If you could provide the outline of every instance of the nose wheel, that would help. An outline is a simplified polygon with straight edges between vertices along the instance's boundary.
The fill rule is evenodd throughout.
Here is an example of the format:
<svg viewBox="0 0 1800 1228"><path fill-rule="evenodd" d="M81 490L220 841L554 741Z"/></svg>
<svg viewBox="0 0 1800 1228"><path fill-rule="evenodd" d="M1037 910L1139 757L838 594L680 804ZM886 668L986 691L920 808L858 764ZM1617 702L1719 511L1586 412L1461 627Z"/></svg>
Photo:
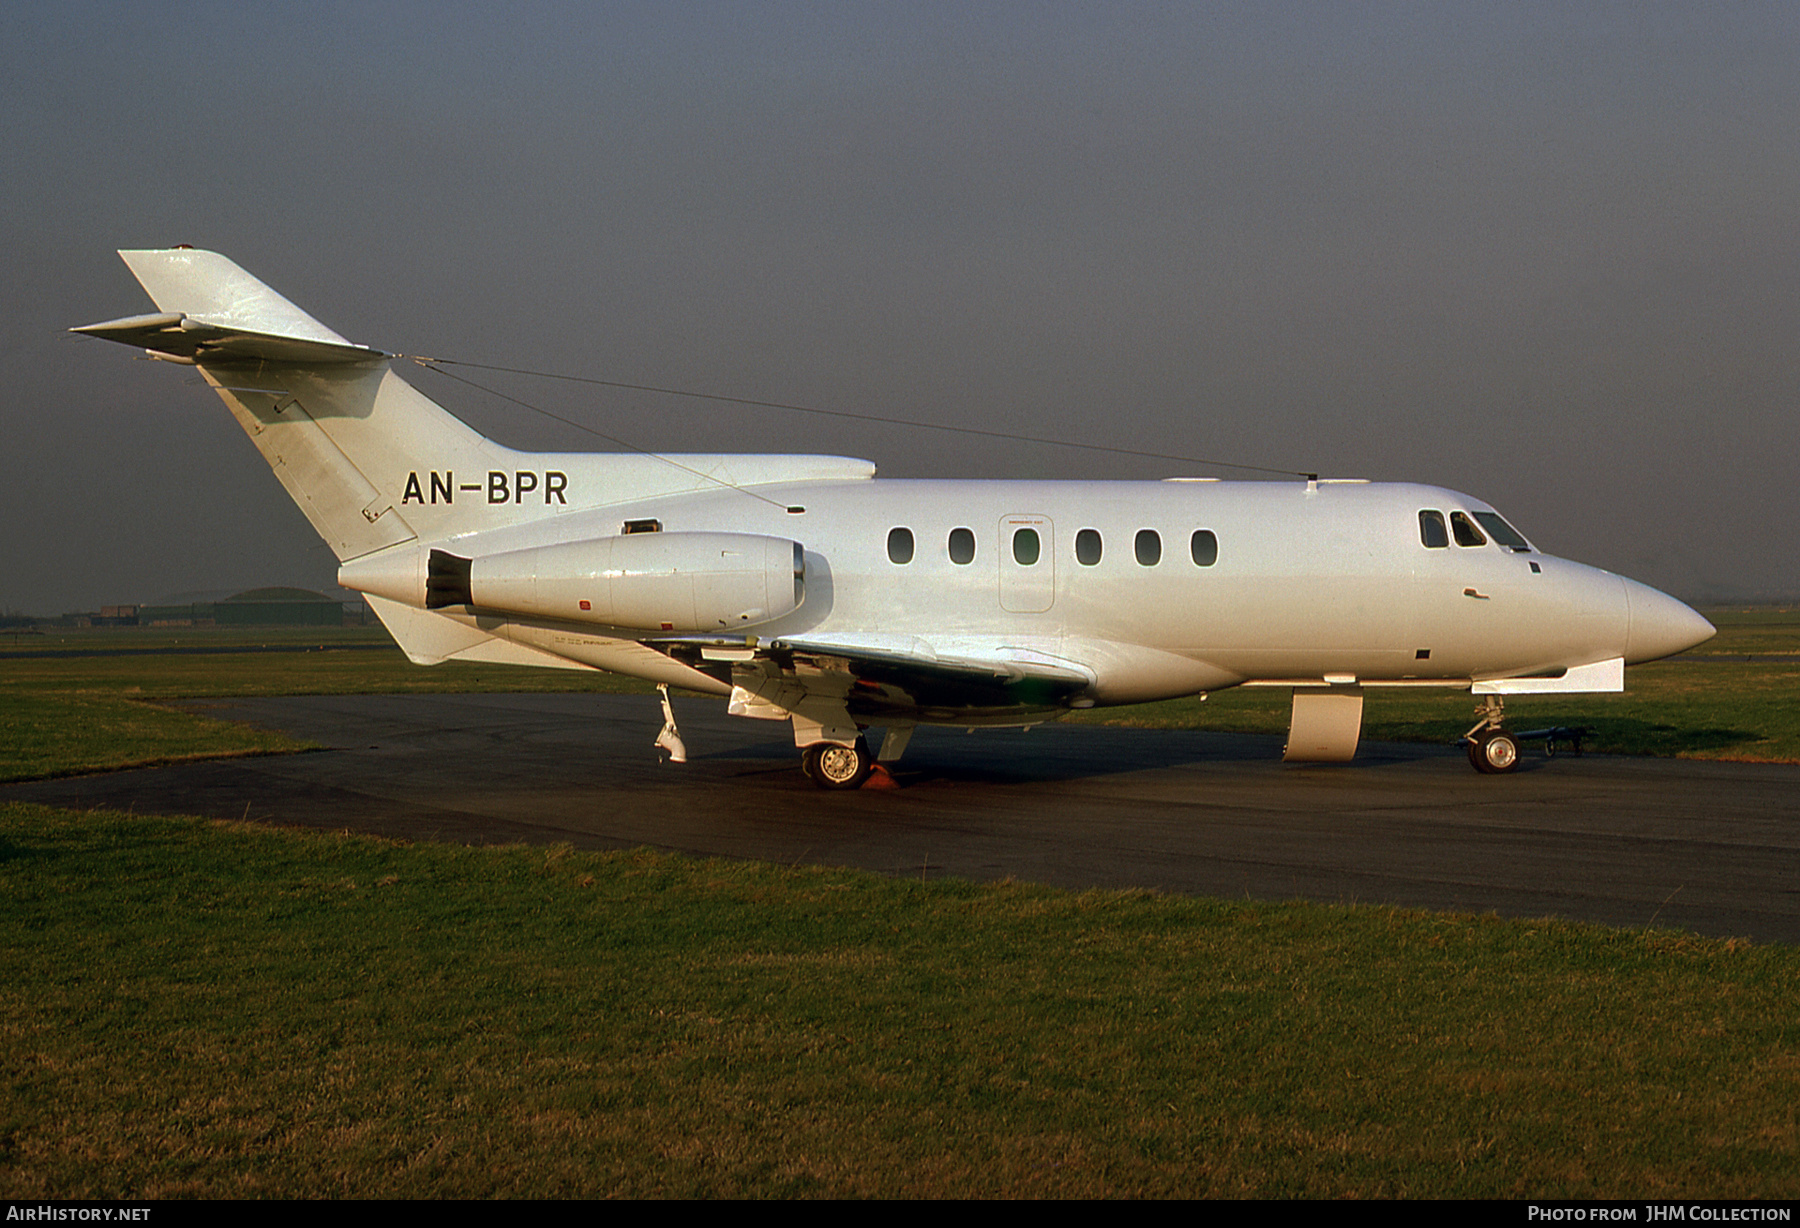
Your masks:
<svg viewBox="0 0 1800 1228"><path fill-rule="evenodd" d="M1467 748L1470 762L1477 771L1488 774L1510 773L1516 767L1519 759L1519 746L1512 735L1503 730L1490 730L1478 736L1470 737Z"/></svg>
<svg viewBox="0 0 1800 1228"><path fill-rule="evenodd" d="M843 746L832 743L823 743L805 748L802 753L802 767L806 774L820 787L833 790L851 790L861 787L872 771L874 758L865 739L859 736L853 746Z"/></svg>
<svg viewBox="0 0 1800 1228"><path fill-rule="evenodd" d="M1470 764L1479 772L1486 774L1503 774L1513 771L1520 760L1519 745L1515 736L1502 728L1503 702L1499 696L1487 696L1483 706L1476 709L1476 714L1482 718L1464 737Z"/></svg>

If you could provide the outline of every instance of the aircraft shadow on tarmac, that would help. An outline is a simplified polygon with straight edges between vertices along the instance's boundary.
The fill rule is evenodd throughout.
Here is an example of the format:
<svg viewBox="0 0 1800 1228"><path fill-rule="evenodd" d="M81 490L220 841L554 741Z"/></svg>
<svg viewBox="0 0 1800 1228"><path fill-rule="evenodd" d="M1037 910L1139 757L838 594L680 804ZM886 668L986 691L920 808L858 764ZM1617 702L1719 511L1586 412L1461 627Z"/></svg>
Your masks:
<svg viewBox="0 0 1800 1228"><path fill-rule="evenodd" d="M901 762L888 765L894 783L905 789L930 785L981 785L998 786L1065 783L1162 769L1229 765L1325 779L1337 774L1366 772L1394 763L1462 758L1459 748L1420 743L1368 743L1352 762L1282 764L1280 736L1185 730L1160 730L1068 724L1029 731L919 729ZM767 761L742 775L746 778L766 776L803 783L791 741L773 739L690 752L688 768L701 770L753 760ZM1536 772L1554 764L1536 754L1521 759L1517 772Z"/></svg>

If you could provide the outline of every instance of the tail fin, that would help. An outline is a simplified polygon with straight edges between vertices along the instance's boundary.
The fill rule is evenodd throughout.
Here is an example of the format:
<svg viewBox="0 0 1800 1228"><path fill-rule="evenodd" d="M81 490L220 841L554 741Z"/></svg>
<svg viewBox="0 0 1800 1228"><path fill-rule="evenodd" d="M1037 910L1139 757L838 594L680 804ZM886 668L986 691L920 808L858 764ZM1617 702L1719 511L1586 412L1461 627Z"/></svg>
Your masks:
<svg viewBox="0 0 1800 1228"><path fill-rule="evenodd" d="M850 457L524 453L487 440L390 371L388 354L344 339L220 254L188 248L119 253L161 310L73 330L139 347L158 359L195 366L225 402L277 477L342 563L415 540L422 544L586 509L701 490L873 477L874 465Z"/></svg>
<svg viewBox="0 0 1800 1228"><path fill-rule="evenodd" d="M226 403L294 501L342 562L418 537L398 509L417 482L415 456L426 455L445 472L481 472L508 450L497 448L394 375L381 351L350 343L220 254L183 248L119 253L161 311L73 330L141 347L157 358L195 366ZM442 515L433 518L436 532L459 527Z"/></svg>

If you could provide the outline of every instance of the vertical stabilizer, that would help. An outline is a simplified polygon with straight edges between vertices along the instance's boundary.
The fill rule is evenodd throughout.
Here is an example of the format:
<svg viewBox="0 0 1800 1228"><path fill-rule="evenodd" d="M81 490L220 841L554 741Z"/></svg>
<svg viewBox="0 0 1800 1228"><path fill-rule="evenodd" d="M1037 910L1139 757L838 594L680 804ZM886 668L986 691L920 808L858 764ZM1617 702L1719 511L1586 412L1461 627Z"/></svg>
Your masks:
<svg viewBox="0 0 1800 1228"><path fill-rule="evenodd" d="M382 352L350 343L222 255L190 248L121 251L120 255L162 312L76 330L143 348L163 359L194 365L220 396L287 491L341 562L417 538L418 528L404 512L410 494L430 533L444 535L525 517L524 506L490 510L468 495L484 489L489 471L515 472L514 453L483 438L394 374ZM451 478L458 473L473 477L451 489Z"/></svg>
<svg viewBox="0 0 1800 1228"><path fill-rule="evenodd" d="M600 506L703 490L819 480L868 479L875 470L867 461L832 457L517 452L481 436L390 370L387 353L347 341L219 253L179 248L120 252L160 311L80 327L76 332L139 348L159 359L194 366L221 397L290 495L342 562L411 541L438 541Z"/></svg>

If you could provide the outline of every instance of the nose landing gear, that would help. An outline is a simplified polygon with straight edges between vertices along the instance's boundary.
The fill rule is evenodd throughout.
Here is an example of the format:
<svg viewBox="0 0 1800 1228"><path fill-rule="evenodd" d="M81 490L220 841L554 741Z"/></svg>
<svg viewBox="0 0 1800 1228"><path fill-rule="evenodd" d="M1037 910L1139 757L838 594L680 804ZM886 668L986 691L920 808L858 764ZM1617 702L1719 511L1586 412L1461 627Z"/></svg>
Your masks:
<svg viewBox="0 0 1800 1228"><path fill-rule="evenodd" d="M1560 743L1579 757L1582 753L1583 741L1595 735L1590 726L1560 726L1524 731L1510 731L1502 728L1502 699L1490 695L1476 713L1481 719L1461 740L1466 747L1471 765L1478 771L1487 774L1500 774L1513 771L1519 762L1521 743L1544 741L1546 757L1555 757Z"/></svg>
<svg viewBox="0 0 1800 1228"><path fill-rule="evenodd" d="M1480 772L1494 774L1510 772L1516 767L1519 757L1518 745L1512 735L1503 730L1489 730L1468 742L1468 753L1471 764Z"/></svg>
<svg viewBox="0 0 1800 1228"><path fill-rule="evenodd" d="M1503 714L1503 703L1500 696L1486 696L1484 705L1475 712L1482 718L1463 738L1471 765L1479 772L1486 774L1501 774L1513 771L1519 762L1519 747L1516 737L1502 728Z"/></svg>

